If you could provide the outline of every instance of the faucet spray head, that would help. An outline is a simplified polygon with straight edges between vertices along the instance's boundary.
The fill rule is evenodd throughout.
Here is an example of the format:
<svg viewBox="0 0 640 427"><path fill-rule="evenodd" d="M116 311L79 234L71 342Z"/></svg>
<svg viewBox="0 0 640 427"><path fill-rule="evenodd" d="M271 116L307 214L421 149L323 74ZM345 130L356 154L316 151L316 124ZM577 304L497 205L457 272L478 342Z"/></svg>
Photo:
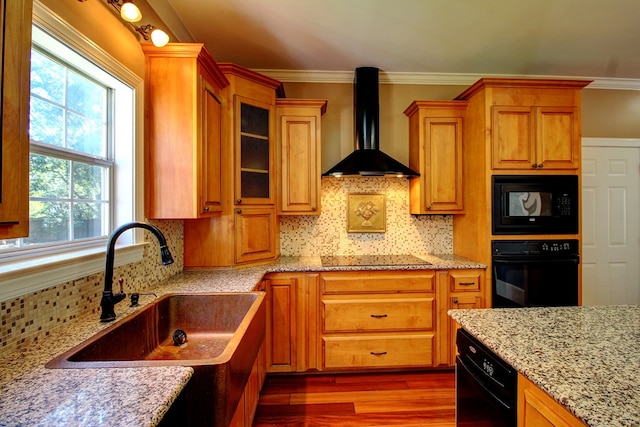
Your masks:
<svg viewBox="0 0 640 427"><path fill-rule="evenodd" d="M174 261L170 252L167 246L165 245L164 245L160 247L160 249L162 265L169 265L174 263Z"/></svg>

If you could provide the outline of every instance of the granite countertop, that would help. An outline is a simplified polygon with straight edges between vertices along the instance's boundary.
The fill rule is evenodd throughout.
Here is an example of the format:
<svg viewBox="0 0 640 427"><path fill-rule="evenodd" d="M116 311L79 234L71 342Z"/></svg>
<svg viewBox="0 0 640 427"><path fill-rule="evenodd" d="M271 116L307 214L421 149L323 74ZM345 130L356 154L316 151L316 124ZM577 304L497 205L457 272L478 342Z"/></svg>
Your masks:
<svg viewBox="0 0 640 427"><path fill-rule="evenodd" d="M47 338L23 350L14 352L0 359L0 422L0 426L68 426L156 426L193 374L192 368L179 366L143 368L62 369L48 369L43 366L51 359L114 323L99 323L95 315L82 317L51 332ZM230 270L200 271L184 271L151 290L158 296L170 293L250 292L266 273L279 272L422 269L486 268L481 264L451 255L425 255L420 257L433 264L416 266L323 267L319 257L283 257L276 263L255 267ZM117 322L155 299L149 295L140 295L140 307L130 308L123 302L116 306Z"/></svg>
<svg viewBox="0 0 640 427"><path fill-rule="evenodd" d="M624 306L615 306L498 309L450 310L448 314L466 330L589 426L604 427L640 426L640 306Z"/></svg>

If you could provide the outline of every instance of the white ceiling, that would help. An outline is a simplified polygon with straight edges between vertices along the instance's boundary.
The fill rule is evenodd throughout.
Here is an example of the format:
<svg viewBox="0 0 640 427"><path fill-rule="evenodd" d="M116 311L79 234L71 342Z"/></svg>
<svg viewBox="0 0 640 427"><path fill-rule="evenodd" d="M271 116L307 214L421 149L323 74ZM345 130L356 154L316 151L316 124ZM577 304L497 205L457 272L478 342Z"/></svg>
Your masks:
<svg viewBox="0 0 640 427"><path fill-rule="evenodd" d="M374 66L389 74L496 75L557 76L633 80L640 79L640 0L317 0L146 0L180 41L203 42L218 62L233 62L251 69L338 72L350 72L358 66Z"/></svg>

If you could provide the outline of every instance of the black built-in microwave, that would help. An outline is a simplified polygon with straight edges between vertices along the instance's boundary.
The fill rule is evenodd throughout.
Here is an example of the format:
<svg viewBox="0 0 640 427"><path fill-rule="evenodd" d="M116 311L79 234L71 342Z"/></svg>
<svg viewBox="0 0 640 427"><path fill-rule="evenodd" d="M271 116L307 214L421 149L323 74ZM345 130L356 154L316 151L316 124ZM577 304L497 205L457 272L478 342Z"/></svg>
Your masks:
<svg viewBox="0 0 640 427"><path fill-rule="evenodd" d="M579 196L578 179L577 175L493 175L492 180L492 231L494 235L527 234L577 234L579 221Z"/></svg>

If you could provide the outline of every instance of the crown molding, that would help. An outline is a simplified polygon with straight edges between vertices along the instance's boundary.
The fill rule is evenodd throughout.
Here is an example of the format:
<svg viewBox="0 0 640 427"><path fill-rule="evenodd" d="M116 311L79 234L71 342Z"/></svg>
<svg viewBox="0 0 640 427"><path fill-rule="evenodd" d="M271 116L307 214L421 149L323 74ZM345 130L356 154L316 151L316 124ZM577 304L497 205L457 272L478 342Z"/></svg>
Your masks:
<svg viewBox="0 0 640 427"><path fill-rule="evenodd" d="M398 84L470 86L481 78L491 77L496 78L541 78L576 79L593 80L586 88L591 89L626 90L640 90L640 79L603 78L562 76L508 75L493 75L442 73L381 72L379 79L380 84ZM263 69L253 69L258 73L266 75L281 82L302 83L353 83L354 71L289 70Z"/></svg>

